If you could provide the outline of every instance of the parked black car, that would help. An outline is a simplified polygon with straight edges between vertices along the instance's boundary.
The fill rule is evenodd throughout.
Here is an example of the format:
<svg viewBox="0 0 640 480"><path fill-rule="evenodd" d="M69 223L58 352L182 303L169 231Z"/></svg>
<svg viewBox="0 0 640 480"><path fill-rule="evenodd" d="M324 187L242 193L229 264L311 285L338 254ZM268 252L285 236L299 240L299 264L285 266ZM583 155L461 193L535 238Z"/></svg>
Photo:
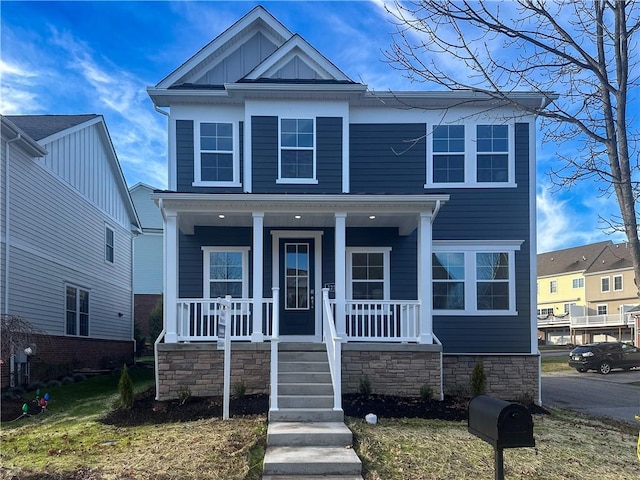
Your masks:
<svg viewBox="0 0 640 480"><path fill-rule="evenodd" d="M630 345L620 342L602 342L578 346L571 351L569 355L569 366L580 372L585 372L588 370L597 370L599 373L607 375L613 368L618 368L629 369L635 367L640 367L640 349Z"/></svg>

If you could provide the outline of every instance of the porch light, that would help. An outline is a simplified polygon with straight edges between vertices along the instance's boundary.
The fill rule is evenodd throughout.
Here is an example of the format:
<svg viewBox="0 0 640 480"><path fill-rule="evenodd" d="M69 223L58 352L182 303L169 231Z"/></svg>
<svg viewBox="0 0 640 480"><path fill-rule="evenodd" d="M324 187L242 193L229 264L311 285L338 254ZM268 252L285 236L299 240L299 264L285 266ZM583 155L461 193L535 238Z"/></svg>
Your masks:
<svg viewBox="0 0 640 480"><path fill-rule="evenodd" d="M225 215L224 214L220 214L219 213L218 218L223 219L225 218Z"/></svg>
<svg viewBox="0 0 640 480"><path fill-rule="evenodd" d="M370 214L369 219L373 220L377 217L375 215L371 215Z"/></svg>
<svg viewBox="0 0 640 480"><path fill-rule="evenodd" d="M295 215L294 218L297 219L301 219L301 215Z"/></svg>

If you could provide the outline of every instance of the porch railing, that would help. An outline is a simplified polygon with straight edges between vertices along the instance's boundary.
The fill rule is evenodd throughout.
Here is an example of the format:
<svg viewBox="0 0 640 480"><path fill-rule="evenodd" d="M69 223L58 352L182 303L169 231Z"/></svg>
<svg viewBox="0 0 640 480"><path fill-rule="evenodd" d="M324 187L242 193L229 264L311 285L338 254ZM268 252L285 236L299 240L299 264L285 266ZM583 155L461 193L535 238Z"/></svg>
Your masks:
<svg viewBox="0 0 640 480"><path fill-rule="evenodd" d="M332 306L329 299L329 289L325 288L322 292L323 309L322 313L323 323L323 340L326 346L334 394L334 410L341 410L341 343L342 339L337 335Z"/></svg>
<svg viewBox="0 0 640 480"><path fill-rule="evenodd" d="M581 316L571 317L570 322L570 327L573 328L602 326L623 326L629 324L633 324L633 320L630 323L626 315L614 314L608 315L601 315Z"/></svg>
<svg viewBox="0 0 640 480"><path fill-rule="evenodd" d="M229 327L231 340L250 340L253 329L253 300L233 298L228 304L224 299L177 299L177 329L178 341L190 342L195 341L207 341L211 342L219 340L224 334L223 328ZM262 308L263 330L265 337L270 338L272 332L273 314L273 299L263 299ZM226 313L230 315L230 322L226 325L223 320Z"/></svg>
<svg viewBox="0 0 640 480"><path fill-rule="evenodd" d="M375 301L367 301L347 300L345 304L346 317L345 321L346 333L349 341L388 342L416 342L420 334L420 302L407 300Z"/></svg>

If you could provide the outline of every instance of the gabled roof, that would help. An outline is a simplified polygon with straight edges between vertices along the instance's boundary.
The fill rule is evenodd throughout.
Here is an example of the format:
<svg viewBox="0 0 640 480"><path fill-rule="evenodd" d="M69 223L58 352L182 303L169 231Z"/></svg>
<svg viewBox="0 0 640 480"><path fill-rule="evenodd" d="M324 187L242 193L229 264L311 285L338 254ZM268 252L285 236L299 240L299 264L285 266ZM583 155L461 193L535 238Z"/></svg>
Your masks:
<svg viewBox="0 0 640 480"><path fill-rule="evenodd" d="M58 133L86 122L100 116L93 114L83 114L81 115L7 115L6 117L22 130L35 140L39 141L56 133Z"/></svg>
<svg viewBox="0 0 640 480"><path fill-rule="evenodd" d="M0 116L0 122L3 134L8 131L11 138L7 137L8 142L16 141L23 147L29 156L36 157L44 157L47 153L46 149L43 147L34 139L30 135L20 128L6 116Z"/></svg>
<svg viewBox="0 0 640 480"><path fill-rule="evenodd" d="M622 243L620 244L610 244L604 249L585 273L588 274L592 274L601 272L628 269L634 268L631 256L631 251L628 247L628 243Z"/></svg>
<svg viewBox="0 0 640 480"><path fill-rule="evenodd" d="M612 245L611 240L597 243L550 252L537 255L537 261L538 265L537 272L537 277L543 277L547 276L581 272L585 271L592 265L607 246Z"/></svg>

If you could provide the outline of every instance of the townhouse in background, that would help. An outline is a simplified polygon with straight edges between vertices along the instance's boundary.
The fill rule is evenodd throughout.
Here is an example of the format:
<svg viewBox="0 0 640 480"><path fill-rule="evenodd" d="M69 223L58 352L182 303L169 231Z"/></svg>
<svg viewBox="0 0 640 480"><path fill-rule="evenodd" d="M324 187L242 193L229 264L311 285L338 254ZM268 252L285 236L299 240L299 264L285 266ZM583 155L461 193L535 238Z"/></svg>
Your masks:
<svg viewBox="0 0 640 480"><path fill-rule="evenodd" d="M538 255L538 330L541 343L550 344L582 344L600 341L623 341L640 345L638 317L639 303L630 252L625 243L617 244L607 241Z"/></svg>
<svg viewBox="0 0 640 480"><path fill-rule="evenodd" d="M139 335L144 338L147 345L152 344L156 339L150 337L149 324L149 318L152 310L162 298L163 284L163 222L161 213L157 205L150 197L155 188L140 182L129 189L140 223L140 234L134 238L133 265L134 321Z"/></svg>
<svg viewBox="0 0 640 480"><path fill-rule="evenodd" d="M132 242L139 223L103 117L91 115L43 115L5 116L1 117L0 222L0 310L3 315L21 317L41 333L31 345L21 345L7 358L2 358L2 386L24 384L37 379L48 379L81 368L104 368L130 362L133 356Z"/></svg>
<svg viewBox="0 0 640 480"><path fill-rule="evenodd" d="M468 391L471 370L481 360L488 375L489 392L507 398L538 397L539 376L535 308L535 118L512 106L472 91L369 91L366 85L352 80L299 35L292 33L262 7L255 8L148 91L156 107L168 109L169 190L152 194L163 214L165 243L165 331L158 349L157 398L175 398L186 388L196 396L222 393L224 351L218 348L220 321L230 319L224 331L231 331L231 384L244 383L247 392L271 392L273 410L278 363L283 350L328 350L335 392L357 392L362 378L369 378L373 392L418 396L421 387L429 386L436 393ZM540 106L553 99L524 91L508 95L522 104Z"/></svg>

